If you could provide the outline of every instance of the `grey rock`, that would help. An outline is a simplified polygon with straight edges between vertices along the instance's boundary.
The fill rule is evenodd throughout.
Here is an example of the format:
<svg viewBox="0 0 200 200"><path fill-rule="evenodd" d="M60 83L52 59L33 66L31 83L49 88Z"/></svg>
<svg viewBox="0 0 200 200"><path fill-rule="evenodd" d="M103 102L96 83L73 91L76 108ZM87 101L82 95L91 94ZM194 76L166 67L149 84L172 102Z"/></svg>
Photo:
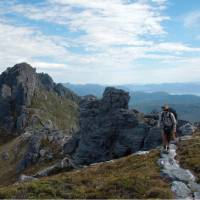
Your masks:
<svg viewBox="0 0 200 200"><path fill-rule="evenodd" d="M32 133L28 131L27 131L21 135L21 137L24 141L25 140L31 137L32 135Z"/></svg>
<svg viewBox="0 0 200 200"><path fill-rule="evenodd" d="M52 142L54 138L54 136L52 135L48 135L47 137L49 142Z"/></svg>
<svg viewBox="0 0 200 200"><path fill-rule="evenodd" d="M194 195L194 200L199 200L200 198L200 192L195 192Z"/></svg>
<svg viewBox="0 0 200 200"><path fill-rule="evenodd" d="M38 179L31 176L29 176L22 174L21 176L20 174L19 181L20 182L28 182L36 180L38 180Z"/></svg>
<svg viewBox="0 0 200 200"><path fill-rule="evenodd" d="M187 186L186 184L182 182L174 181L172 184L171 190L175 193L177 199L178 198L190 198L191 196L191 191Z"/></svg>
<svg viewBox="0 0 200 200"><path fill-rule="evenodd" d="M73 136L74 137L71 137L65 140L65 143L63 147L63 150L65 154L70 154L74 153L74 152L78 145L79 139L77 137Z"/></svg>
<svg viewBox="0 0 200 200"><path fill-rule="evenodd" d="M26 126L28 122L28 115L26 113L22 113L17 119L16 125L17 129L17 130L21 130L26 127Z"/></svg>
<svg viewBox="0 0 200 200"><path fill-rule="evenodd" d="M65 169L66 170L70 170L78 168L73 162L72 160L68 158L64 158L64 159L51 166L44 169L36 173L34 176L35 177L40 178L38 177L43 177L52 175L57 173L61 170Z"/></svg>
<svg viewBox="0 0 200 200"><path fill-rule="evenodd" d="M200 192L200 184L198 184L194 182L190 182L188 185L191 190L195 192Z"/></svg>
<svg viewBox="0 0 200 200"><path fill-rule="evenodd" d="M139 151L135 153L133 154L135 155L144 155L149 154L150 151Z"/></svg>
<svg viewBox="0 0 200 200"><path fill-rule="evenodd" d="M9 153L4 151L3 153L2 151L1 158L1 159L5 161L8 160L9 160Z"/></svg>
<svg viewBox="0 0 200 200"><path fill-rule="evenodd" d="M41 89L53 92L59 96L68 99L77 103L79 103L80 99L79 97L68 89L64 88L61 84L54 83L52 79L49 75L45 74L37 74L36 69L32 68L29 64L25 63L20 63L11 68L9 68L4 72L0 76L0 128L4 128L7 132L12 133L18 133L20 134L30 125L29 120L30 115L29 110L33 98Z"/></svg>
<svg viewBox="0 0 200 200"><path fill-rule="evenodd" d="M155 148L161 144L162 144L162 130L160 128L152 127L148 133L148 136L145 138L144 145L143 149L146 150Z"/></svg>
<svg viewBox="0 0 200 200"><path fill-rule="evenodd" d="M6 98L11 97L12 91L11 93L11 89L8 85L4 84L2 85L1 94L3 98Z"/></svg>
<svg viewBox="0 0 200 200"><path fill-rule="evenodd" d="M49 129L53 129L54 127L53 122L51 120L47 120L44 124L44 128Z"/></svg>
<svg viewBox="0 0 200 200"><path fill-rule="evenodd" d="M181 136L190 135L191 135L195 132L196 128L195 126L188 122L189 123L184 124L183 126L179 127L179 129Z"/></svg>
<svg viewBox="0 0 200 200"><path fill-rule="evenodd" d="M23 158L19 163L17 166L17 171L19 172L25 169L38 161L39 157L40 153L39 155L40 150L41 140L42 139L38 133L38 135L36 134L32 134L31 138L29 139L28 148L26 152L24 157Z"/></svg>
<svg viewBox="0 0 200 200"><path fill-rule="evenodd" d="M46 150L45 149L41 149L39 152L40 156L43 157L45 156L46 152Z"/></svg>
<svg viewBox="0 0 200 200"><path fill-rule="evenodd" d="M28 116L22 115L23 111L23 106L30 106L32 97L33 97L36 86L36 76L35 69L34 69L29 65L25 63L21 63L16 65L0 75L0 99L4 100L0 101L0 108L2 108L2 103L4 107L8 112L3 112L3 116L0 116L0 124L2 127L5 123L6 124L6 129L12 132L15 127L18 129L24 128L25 123ZM5 122L4 119L11 119L10 117L15 115L16 117L9 121L8 120Z"/></svg>
<svg viewBox="0 0 200 200"><path fill-rule="evenodd" d="M142 150L148 150L156 147L161 144L161 129L151 128L145 121L142 114L133 109L129 111L128 106L130 97L128 93L122 90L109 87L105 89L102 99L90 98L82 98L80 105L80 125L79 123L80 130L69 139L65 139L64 152L72 157L76 163L82 165L101 162L124 156Z"/></svg>
<svg viewBox="0 0 200 200"><path fill-rule="evenodd" d="M75 93L70 90L66 88L61 84L57 84L53 82L52 78L47 74L43 73L39 73L38 75L37 73L38 80L39 78L40 83L39 83L41 87L48 91L53 91L57 93L58 95L59 96L67 98L74 102L79 103L80 101L80 97L78 97Z"/></svg>
<svg viewBox="0 0 200 200"><path fill-rule="evenodd" d="M185 170L181 168L177 168L173 169L174 168L170 169L165 170L167 169L165 169L162 171L164 175L165 174L168 177L174 181L176 180L177 181L181 181L185 183L190 183L188 182L194 181L194 177L192 175L189 171L190 170Z"/></svg>

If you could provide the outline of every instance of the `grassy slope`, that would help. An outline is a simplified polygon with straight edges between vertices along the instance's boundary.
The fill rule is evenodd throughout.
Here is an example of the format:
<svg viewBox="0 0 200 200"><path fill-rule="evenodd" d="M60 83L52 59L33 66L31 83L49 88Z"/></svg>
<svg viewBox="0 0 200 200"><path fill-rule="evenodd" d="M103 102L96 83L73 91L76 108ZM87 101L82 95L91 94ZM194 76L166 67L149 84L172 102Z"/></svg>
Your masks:
<svg viewBox="0 0 200 200"><path fill-rule="evenodd" d="M10 185L11 184L17 181L17 180L20 175L21 174L32 175L41 170L56 163L57 162L62 158L58 153L56 155L56 151L58 147L58 146L51 144L47 144L49 148L53 149L53 151L55 151L54 159L52 160L47 161L47 160L39 162L31 166L19 174L16 169L19 162L24 156L26 152L28 145L27 140L22 139L22 138L23 137L19 136L17 137L13 137L10 141L5 143L6 144L1 144L0 149L0 186ZM3 152L8 152L9 156L9 160L4 160L1 158Z"/></svg>
<svg viewBox="0 0 200 200"><path fill-rule="evenodd" d="M160 176L159 169L156 163L159 156L159 151L152 151L150 154L138 156L129 156L115 161L111 163L105 163L99 164L75 171L62 173L54 176L40 179L40 180L27 183L23 183L7 187L0 188L0 198L158 198L167 199L172 198L172 195L169 184L163 181Z"/></svg>
<svg viewBox="0 0 200 200"><path fill-rule="evenodd" d="M59 97L56 93L46 91L41 89L33 98L32 101L31 110L35 110L32 114L36 111L39 112L40 117L43 121L51 119L53 123L57 125L59 129L63 130L68 129L75 128L77 127L78 111L78 105L70 100L63 98Z"/></svg>
<svg viewBox="0 0 200 200"><path fill-rule="evenodd" d="M32 104L30 107L30 116L35 113L39 115L43 122L49 119L60 129L64 130L68 130L77 126L78 105L75 103L65 98L62 98L56 95L56 93L44 91L45 90L40 90L40 92L36 94L32 100ZM10 184L16 181L19 176L16 172L17 165L24 155L27 149L27 141L23 141L23 140L19 135L18 137L7 134L4 130L0 129L0 185L5 185ZM27 174L33 174L37 171L42 169L55 163L59 158L55 158L54 160L49 162L45 161L45 163L38 163L34 165L29 168L23 173ZM2 160L2 152L8 152L9 156L9 160ZM50 144L45 144L52 148Z"/></svg>
<svg viewBox="0 0 200 200"><path fill-rule="evenodd" d="M6 142L0 146L0 154L1 156L0 161L0 185L6 185L15 182L18 175L16 172L16 167L19 161L23 156L25 152L27 147L27 143L21 139L21 137L13 138L8 142ZM4 152L8 152L9 158L8 160L3 160L2 157L2 153ZM2 137L2 134L1 135Z"/></svg>
<svg viewBox="0 0 200 200"><path fill-rule="evenodd" d="M200 133L196 133L192 139L185 141L181 141L180 145L179 143L178 154L178 158L180 162L181 166L182 166L187 169L190 169L194 174L197 178L199 180L197 180L200 184Z"/></svg>

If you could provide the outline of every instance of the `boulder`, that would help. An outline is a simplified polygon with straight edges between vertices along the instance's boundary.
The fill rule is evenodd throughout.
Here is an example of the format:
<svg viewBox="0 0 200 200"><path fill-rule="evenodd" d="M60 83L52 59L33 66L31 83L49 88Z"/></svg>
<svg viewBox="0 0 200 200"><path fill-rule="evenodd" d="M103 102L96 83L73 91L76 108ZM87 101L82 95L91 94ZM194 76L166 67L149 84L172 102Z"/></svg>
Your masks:
<svg viewBox="0 0 200 200"><path fill-rule="evenodd" d="M37 178L42 177L49 176L55 174L64 169L65 171L68 170L76 169L77 168L76 166L71 159L67 158L65 158L55 164L42 170L37 172L37 173L33 176Z"/></svg>
<svg viewBox="0 0 200 200"><path fill-rule="evenodd" d="M3 153L2 151L1 158L1 159L5 161L8 160L9 160L9 153L5 151Z"/></svg>
<svg viewBox="0 0 200 200"><path fill-rule="evenodd" d="M188 122L189 123L184 124L183 126L179 127L180 136L191 135L195 132L196 128L194 125Z"/></svg>
<svg viewBox="0 0 200 200"><path fill-rule="evenodd" d="M200 198L200 192L195 192L194 195L194 200L199 200Z"/></svg>
<svg viewBox="0 0 200 200"><path fill-rule="evenodd" d="M23 158L19 163L17 166L17 171L19 172L25 169L33 164L35 164L39 158L40 147L41 143L41 139L42 139L40 135L36 134L32 134L32 135L29 140L28 144L28 148Z"/></svg>
<svg viewBox="0 0 200 200"><path fill-rule="evenodd" d="M29 182L34 180L38 180L38 179L31 176L29 176L22 174L21 176L20 174L19 181L20 182Z"/></svg>
<svg viewBox="0 0 200 200"><path fill-rule="evenodd" d="M174 181L172 184L171 190L176 194L176 198L181 199L186 199L186 198L190 199L191 197L191 193L192 193L190 189L189 189L185 183L177 181Z"/></svg>

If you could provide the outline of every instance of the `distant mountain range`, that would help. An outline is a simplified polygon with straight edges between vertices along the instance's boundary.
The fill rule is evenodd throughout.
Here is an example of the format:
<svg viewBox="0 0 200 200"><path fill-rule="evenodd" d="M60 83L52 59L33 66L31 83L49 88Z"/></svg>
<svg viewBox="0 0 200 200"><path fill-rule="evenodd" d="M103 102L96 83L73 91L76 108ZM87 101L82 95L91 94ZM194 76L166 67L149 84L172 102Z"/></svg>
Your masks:
<svg viewBox="0 0 200 200"><path fill-rule="evenodd" d="M200 83L196 82L197 83L171 83L155 84L137 85L137 84L117 85L115 85L115 87L123 89L127 91L131 91L135 92L136 91L152 93L153 92L164 92L172 94L189 94L196 95L200 96ZM67 87L68 88L70 88L78 94L82 96L89 94L92 94L96 96L101 96L106 86L107 85L91 84L78 84L64 83L63 85Z"/></svg>
<svg viewBox="0 0 200 200"><path fill-rule="evenodd" d="M158 85L154 84L150 85L128 85L114 86L120 88L129 92L131 97L130 101L129 106L139 110L140 111L145 113L149 113L155 110L160 111L161 106L164 104L168 104L177 110L178 114L179 114L179 118L193 122L200 121L200 96L196 96L200 93L200 83L172 83L170 84L162 84ZM66 83L64 86L70 89L76 93L81 96L92 94L98 97L101 97L104 90L106 86L95 84L87 84L83 85Z"/></svg>

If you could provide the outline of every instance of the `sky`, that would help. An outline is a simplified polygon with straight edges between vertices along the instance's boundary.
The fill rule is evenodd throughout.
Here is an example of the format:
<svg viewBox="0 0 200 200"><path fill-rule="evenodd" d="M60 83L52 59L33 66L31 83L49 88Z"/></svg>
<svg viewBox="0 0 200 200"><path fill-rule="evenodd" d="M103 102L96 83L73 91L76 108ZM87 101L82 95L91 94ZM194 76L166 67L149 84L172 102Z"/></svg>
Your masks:
<svg viewBox="0 0 200 200"><path fill-rule="evenodd" d="M87 83L110 84L127 84L136 83L143 84L154 83L187 82L199 82L200 78L200 0L86 0L0 0L0 72L3 72L7 67L11 67L20 62L27 62L37 69L38 72L44 72L50 74L56 82L67 82L83 84Z"/></svg>

